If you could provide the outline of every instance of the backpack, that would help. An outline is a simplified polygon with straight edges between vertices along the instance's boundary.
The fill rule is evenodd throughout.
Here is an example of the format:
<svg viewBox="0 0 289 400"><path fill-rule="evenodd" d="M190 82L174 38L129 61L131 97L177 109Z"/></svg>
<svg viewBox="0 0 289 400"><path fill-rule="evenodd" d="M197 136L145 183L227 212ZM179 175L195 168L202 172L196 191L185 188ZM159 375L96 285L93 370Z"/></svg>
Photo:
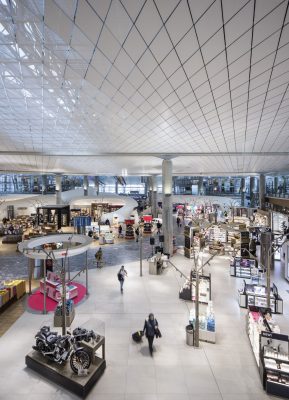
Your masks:
<svg viewBox="0 0 289 400"><path fill-rule="evenodd" d="M117 275L119 281L122 281L123 279L123 277L121 273L119 271Z"/></svg>

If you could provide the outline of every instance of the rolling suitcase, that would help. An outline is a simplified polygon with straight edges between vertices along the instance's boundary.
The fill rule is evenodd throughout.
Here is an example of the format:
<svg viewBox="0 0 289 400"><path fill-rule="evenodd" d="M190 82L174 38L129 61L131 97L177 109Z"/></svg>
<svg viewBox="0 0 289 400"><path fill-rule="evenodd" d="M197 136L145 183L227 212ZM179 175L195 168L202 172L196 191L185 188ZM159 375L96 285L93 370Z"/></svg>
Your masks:
<svg viewBox="0 0 289 400"><path fill-rule="evenodd" d="M140 343L142 340L143 335L143 331L138 331L134 333L133 332L132 337L133 341L137 342L135 343Z"/></svg>

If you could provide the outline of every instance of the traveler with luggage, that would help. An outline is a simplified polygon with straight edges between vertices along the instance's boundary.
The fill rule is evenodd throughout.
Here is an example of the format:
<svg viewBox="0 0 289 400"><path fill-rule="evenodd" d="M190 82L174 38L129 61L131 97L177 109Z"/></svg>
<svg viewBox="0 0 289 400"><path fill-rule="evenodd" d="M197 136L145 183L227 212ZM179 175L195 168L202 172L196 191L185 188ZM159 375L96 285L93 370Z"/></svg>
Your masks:
<svg viewBox="0 0 289 400"><path fill-rule="evenodd" d="M160 234L161 233L161 229L162 225L160 222L157 222L157 234Z"/></svg>
<svg viewBox="0 0 289 400"><path fill-rule="evenodd" d="M122 235L122 227L123 226L119 225L118 230L118 237L119 239Z"/></svg>
<svg viewBox="0 0 289 400"><path fill-rule="evenodd" d="M124 268L124 266L122 265L117 275L118 277L118 279L120 283L120 288L122 294L123 292L123 288L125 277L127 276L127 272Z"/></svg>
<svg viewBox="0 0 289 400"><path fill-rule="evenodd" d="M103 255L101 247L100 247L98 251L96 252L95 257L97 265L97 268L102 268L103 264Z"/></svg>
<svg viewBox="0 0 289 400"><path fill-rule="evenodd" d="M135 230L136 240L137 243L139 239L139 228L138 226Z"/></svg>
<svg viewBox="0 0 289 400"><path fill-rule="evenodd" d="M154 337L161 337L161 334L158 327L158 323L156 319L155 318L153 313L150 313L148 317L145 321L143 332L146 336L148 340L150 354L153 355L153 345Z"/></svg>

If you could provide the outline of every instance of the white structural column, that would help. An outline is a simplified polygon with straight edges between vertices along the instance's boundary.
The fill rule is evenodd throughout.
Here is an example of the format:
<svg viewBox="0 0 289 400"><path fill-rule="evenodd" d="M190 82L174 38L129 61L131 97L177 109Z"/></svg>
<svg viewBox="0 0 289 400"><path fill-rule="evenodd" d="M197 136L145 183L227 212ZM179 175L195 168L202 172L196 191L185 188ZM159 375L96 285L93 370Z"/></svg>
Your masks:
<svg viewBox="0 0 289 400"><path fill-rule="evenodd" d="M252 176L250 178L250 207L254 207L254 199L255 183L255 178L256 177Z"/></svg>
<svg viewBox="0 0 289 400"><path fill-rule="evenodd" d="M266 187L265 180L265 176L264 174L260 174L259 181L259 206L261 210L265 210L265 190L266 192L265 185Z"/></svg>
<svg viewBox="0 0 289 400"><path fill-rule="evenodd" d="M164 246L164 253L168 254L173 255L173 220L172 197L172 160L163 160L162 167L162 218L163 224Z"/></svg>
<svg viewBox="0 0 289 400"><path fill-rule="evenodd" d="M89 176L85 175L83 177L83 182L84 196L88 196L88 177Z"/></svg>
<svg viewBox="0 0 289 400"><path fill-rule="evenodd" d="M274 179L274 193L276 194L278 191L278 182L279 184L278 176L275 176Z"/></svg>
<svg viewBox="0 0 289 400"><path fill-rule="evenodd" d="M95 189L97 196L99 193L99 181L98 176L95 176L94 179L94 183Z"/></svg>
<svg viewBox="0 0 289 400"><path fill-rule="evenodd" d="M241 206L244 207L245 205L245 192L246 188L245 183L245 178L243 177L242 176L240 185L241 199Z"/></svg>
<svg viewBox="0 0 289 400"><path fill-rule="evenodd" d="M62 176L61 174L57 174L55 177L56 187L56 204L62 204L61 196L62 190Z"/></svg>
<svg viewBox="0 0 289 400"><path fill-rule="evenodd" d="M153 219L158 217L157 213L158 209L157 202L157 176L155 175L154 174L151 178L151 201L152 203L151 207Z"/></svg>
<svg viewBox="0 0 289 400"><path fill-rule="evenodd" d="M198 195L201 195L205 194L203 192L203 177L199 177L198 184Z"/></svg>
<svg viewBox="0 0 289 400"><path fill-rule="evenodd" d="M47 175L42 175L41 178L41 190L42 194L47 192Z"/></svg>

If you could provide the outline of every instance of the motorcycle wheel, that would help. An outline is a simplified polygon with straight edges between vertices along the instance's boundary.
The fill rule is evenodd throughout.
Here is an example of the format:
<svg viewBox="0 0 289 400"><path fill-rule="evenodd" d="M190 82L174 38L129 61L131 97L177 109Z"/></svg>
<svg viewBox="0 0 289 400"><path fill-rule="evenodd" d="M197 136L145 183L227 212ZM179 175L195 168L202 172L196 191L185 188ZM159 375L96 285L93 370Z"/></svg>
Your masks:
<svg viewBox="0 0 289 400"><path fill-rule="evenodd" d="M45 346L44 342L40 339L37 339L36 342L36 346L38 351L42 352L45 351Z"/></svg>
<svg viewBox="0 0 289 400"><path fill-rule="evenodd" d="M84 369L88 369L91 363L91 358L88 352L84 350L77 350L71 355L70 360L70 365L73 372L77 374L80 368Z"/></svg>

